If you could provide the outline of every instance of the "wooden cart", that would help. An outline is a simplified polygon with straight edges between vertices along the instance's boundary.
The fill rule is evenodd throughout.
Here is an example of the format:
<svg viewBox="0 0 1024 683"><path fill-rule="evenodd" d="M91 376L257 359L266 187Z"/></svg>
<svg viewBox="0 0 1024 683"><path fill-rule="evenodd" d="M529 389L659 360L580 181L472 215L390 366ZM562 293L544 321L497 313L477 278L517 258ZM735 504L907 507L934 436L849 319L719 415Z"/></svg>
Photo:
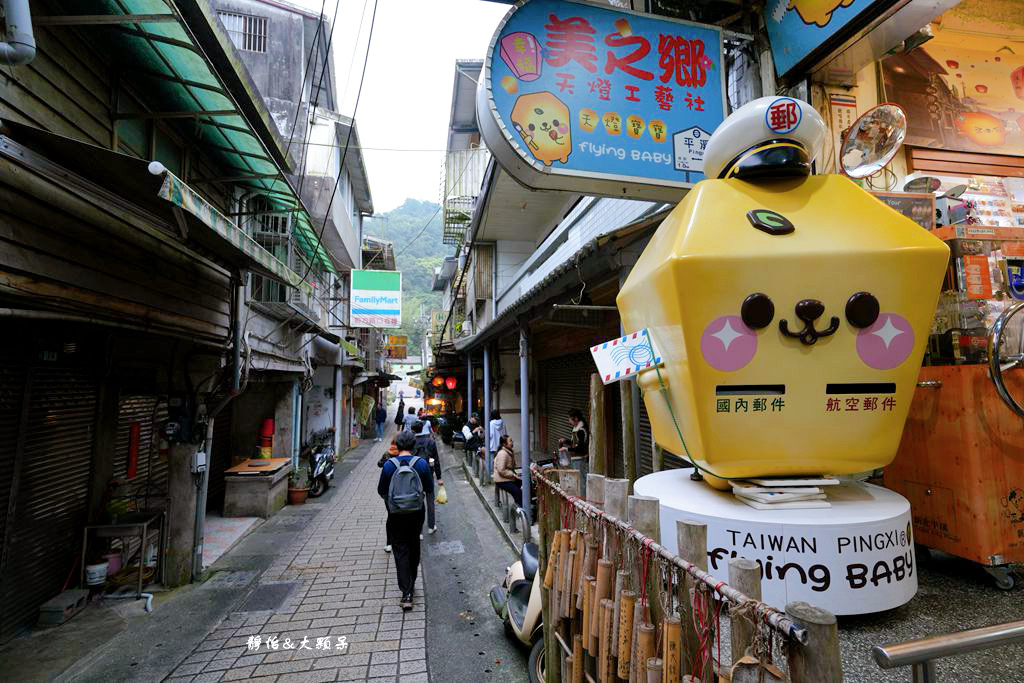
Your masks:
<svg viewBox="0 0 1024 683"><path fill-rule="evenodd" d="M1002 400L991 377L988 364L923 367L897 456L885 470L884 485L910 500L916 542L981 564L1001 588L1009 590L1015 583L1011 565L1024 562L1024 420ZM1013 395L1024 397L1024 373L1004 373L1005 386Z"/></svg>

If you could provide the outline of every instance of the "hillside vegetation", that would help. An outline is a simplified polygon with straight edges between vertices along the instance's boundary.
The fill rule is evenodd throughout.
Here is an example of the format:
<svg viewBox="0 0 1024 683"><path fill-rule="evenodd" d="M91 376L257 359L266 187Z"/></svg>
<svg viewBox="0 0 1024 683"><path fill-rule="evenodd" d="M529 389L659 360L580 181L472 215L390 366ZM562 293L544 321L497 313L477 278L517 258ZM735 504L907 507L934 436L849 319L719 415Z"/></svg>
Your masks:
<svg viewBox="0 0 1024 683"><path fill-rule="evenodd" d="M418 355L423 335L429 325L430 309L440 307L442 293L430 291L434 268L440 265L444 257L455 252L452 246L442 244L441 214L437 203L409 199L394 210L376 215L364 222L364 234L382 238L393 242L396 255L396 268L402 272L403 304L403 323L401 333L409 337L409 355Z"/></svg>

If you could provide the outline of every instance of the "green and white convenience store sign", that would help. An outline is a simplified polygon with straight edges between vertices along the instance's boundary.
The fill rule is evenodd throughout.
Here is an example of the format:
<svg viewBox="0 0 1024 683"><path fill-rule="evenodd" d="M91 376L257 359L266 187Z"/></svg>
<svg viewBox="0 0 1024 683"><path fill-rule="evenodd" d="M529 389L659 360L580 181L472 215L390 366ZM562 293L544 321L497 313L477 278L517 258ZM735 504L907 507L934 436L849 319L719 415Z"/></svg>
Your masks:
<svg viewBox="0 0 1024 683"><path fill-rule="evenodd" d="M396 328L401 327L401 272L395 271L367 270L353 270L352 274L350 326L355 327Z"/></svg>

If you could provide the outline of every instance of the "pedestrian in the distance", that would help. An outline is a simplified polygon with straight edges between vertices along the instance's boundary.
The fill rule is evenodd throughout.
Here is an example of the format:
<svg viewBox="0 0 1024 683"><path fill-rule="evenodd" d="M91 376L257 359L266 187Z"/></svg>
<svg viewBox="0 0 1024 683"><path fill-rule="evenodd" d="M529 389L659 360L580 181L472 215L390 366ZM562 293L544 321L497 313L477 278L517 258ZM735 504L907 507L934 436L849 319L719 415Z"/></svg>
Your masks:
<svg viewBox="0 0 1024 683"><path fill-rule="evenodd" d="M522 481L515 471L515 458L513 450L514 444L512 438L508 435L501 437L500 446L495 455L493 479L496 487L511 494L517 506L522 508Z"/></svg>
<svg viewBox="0 0 1024 683"><path fill-rule="evenodd" d="M375 418L377 431L377 436L376 441L378 442L382 441L385 429L385 424L387 420L387 414L386 409L382 404L377 406Z"/></svg>
<svg viewBox="0 0 1024 683"><path fill-rule="evenodd" d="M444 485L438 450L433 436L429 429L429 423L420 421L414 424L414 432L416 436L416 445L414 453L419 456L426 459L430 465L435 479L436 488ZM434 534L436 530L435 501L432 496L427 498L426 504L427 512L427 530L429 534Z"/></svg>
<svg viewBox="0 0 1024 683"><path fill-rule="evenodd" d="M420 535L425 515L425 496L433 496L434 491L432 475L427 461L413 453L417 441L412 431L403 431L395 440L400 454L388 460L382 467L378 487L378 494L385 500L388 510L387 531L392 547L398 582L402 595L400 602L402 609L407 611L412 608L414 587L420 560Z"/></svg>
<svg viewBox="0 0 1024 683"><path fill-rule="evenodd" d="M400 399L394 421L396 427L400 430L402 429L404 416L405 406L404 401Z"/></svg>
<svg viewBox="0 0 1024 683"><path fill-rule="evenodd" d="M415 407L410 406L407 413L403 419L403 430L412 431L413 426L418 420Z"/></svg>

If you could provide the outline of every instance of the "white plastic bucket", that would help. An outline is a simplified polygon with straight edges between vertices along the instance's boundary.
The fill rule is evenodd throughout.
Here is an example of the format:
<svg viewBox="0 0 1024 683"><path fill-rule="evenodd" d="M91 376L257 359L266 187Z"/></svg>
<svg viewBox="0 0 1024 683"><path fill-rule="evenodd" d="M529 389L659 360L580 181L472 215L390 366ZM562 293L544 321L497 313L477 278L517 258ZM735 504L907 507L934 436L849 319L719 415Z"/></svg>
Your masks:
<svg viewBox="0 0 1024 683"><path fill-rule="evenodd" d="M92 564L86 566L86 585L91 586L101 585L105 583L108 569L108 563L104 562L105 563Z"/></svg>

